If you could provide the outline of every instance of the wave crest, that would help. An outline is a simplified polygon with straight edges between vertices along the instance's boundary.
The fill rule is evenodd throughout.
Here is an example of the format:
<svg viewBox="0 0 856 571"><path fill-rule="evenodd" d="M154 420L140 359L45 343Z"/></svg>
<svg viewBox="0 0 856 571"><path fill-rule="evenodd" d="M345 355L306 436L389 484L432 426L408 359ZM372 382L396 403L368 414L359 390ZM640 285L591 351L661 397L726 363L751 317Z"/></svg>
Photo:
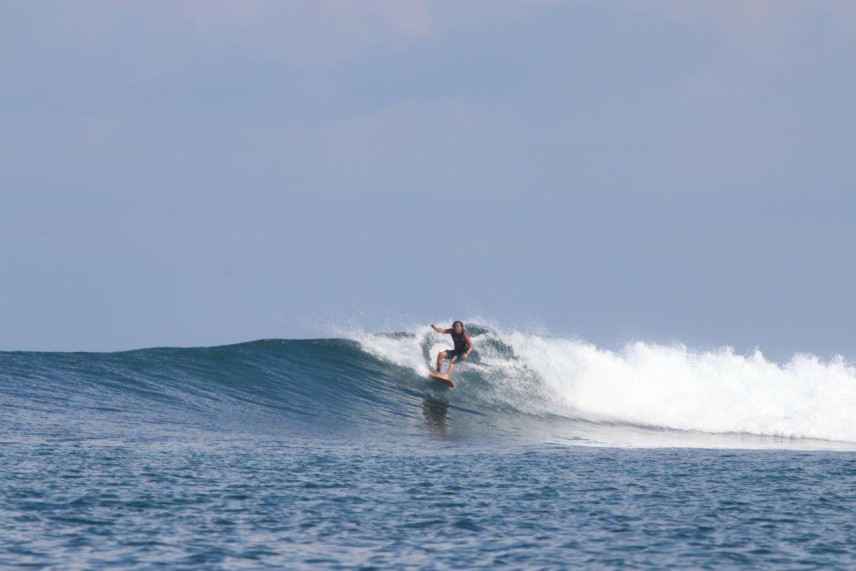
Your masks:
<svg viewBox="0 0 856 571"><path fill-rule="evenodd" d="M737 355L730 347L712 351L694 351L682 345L662 345L636 341L614 352L582 341L515 332L504 332L484 326L468 326L476 347L473 358L456 372L462 390L483 403L510 407L527 414L550 414L591 421L714 433L743 433L781 437L856 442L856 424L851 421L856 405L856 369L841 358L825 361L813 355L797 355L783 365L768 360L758 351L748 355ZM426 374L437 352L449 347L448 337L425 330L389 335L351 334L366 352L422 375Z"/></svg>

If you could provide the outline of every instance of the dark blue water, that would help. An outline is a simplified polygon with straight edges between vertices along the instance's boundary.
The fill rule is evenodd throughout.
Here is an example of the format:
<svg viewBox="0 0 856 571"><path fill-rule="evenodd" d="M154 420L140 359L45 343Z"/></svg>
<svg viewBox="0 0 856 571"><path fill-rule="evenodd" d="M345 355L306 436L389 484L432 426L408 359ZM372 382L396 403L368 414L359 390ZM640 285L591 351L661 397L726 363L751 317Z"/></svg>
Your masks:
<svg viewBox="0 0 856 571"><path fill-rule="evenodd" d="M852 444L746 434L706 434L530 412L487 398L493 380L476 366L461 370L459 389L448 391L408 369L371 355L351 340L265 341L218 348L156 349L107 354L0 353L0 566L83 568L522 568L847 568L856 565L856 456Z"/></svg>

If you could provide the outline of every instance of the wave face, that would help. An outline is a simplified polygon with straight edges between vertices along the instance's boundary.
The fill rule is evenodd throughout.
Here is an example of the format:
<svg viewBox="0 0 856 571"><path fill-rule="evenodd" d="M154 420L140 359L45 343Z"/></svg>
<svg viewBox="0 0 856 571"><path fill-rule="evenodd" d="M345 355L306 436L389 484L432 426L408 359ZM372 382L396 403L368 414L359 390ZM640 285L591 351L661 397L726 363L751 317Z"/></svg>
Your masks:
<svg viewBox="0 0 856 571"><path fill-rule="evenodd" d="M811 355L797 355L783 365L766 360L759 351L747 356L737 355L729 347L714 351L693 351L682 345L665 346L640 342L629 344L619 351L604 350L586 342L470 326L476 348L473 359L460 369L462 392L487 409L507 407L529 415L550 415L592 422L718 434L748 434L778 437L856 442L856 424L851 419L856 406L856 369L840 358L827 362ZM422 332L396 335L354 335L366 351L422 376L427 374L431 356L449 346L445 336Z"/></svg>
<svg viewBox="0 0 856 571"><path fill-rule="evenodd" d="M347 439L385 439L420 437L428 430L444 437L546 439L559 442L660 445L689 444L675 433L733 435L725 440L700 442L704 445L747 446L746 435L803 440L855 443L856 370L841 360L825 362L813 356L796 356L784 365L768 361L759 353L741 357L728 349L699 353L683 347L633 343L618 351L604 350L585 342L498 330L486 326L468 325L477 351L454 373L459 387L452 392L425 378L437 353L450 346L449 337L424 330L386 334L351 333L341 340L267 340L220 347L148 349L116 353L0 353L0 422L16 435L56 435L70 429L102 438L127 432L214 430L230 433L269 433Z"/></svg>

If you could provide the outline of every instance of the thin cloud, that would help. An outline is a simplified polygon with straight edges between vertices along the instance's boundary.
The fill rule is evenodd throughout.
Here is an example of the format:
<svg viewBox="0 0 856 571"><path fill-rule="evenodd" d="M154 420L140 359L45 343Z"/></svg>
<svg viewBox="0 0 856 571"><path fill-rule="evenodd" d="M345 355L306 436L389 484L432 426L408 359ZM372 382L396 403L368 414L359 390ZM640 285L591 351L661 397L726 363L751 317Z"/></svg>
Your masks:
<svg viewBox="0 0 856 571"><path fill-rule="evenodd" d="M164 10L176 10L180 18L192 29L194 34L204 41L231 41L253 46L273 59L296 65L338 65L377 45L404 39L426 37L433 29L433 15L423 1L417 0L402 2L387 0L374 0L356 3L337 0L326 0L314 2L277 2L269 0L255 0L238 3L223 0L207 1L197 0L176 5L169 3L162 4Z"/></svg>
<svg viewBox="0 0 856 571"><path fill-rule="evenodd" d="M660 10L680 23L700 23L714 30L725 40L740 43L772 53L778 53L801 41L808 26L852 26L856 21L856 3L843 1L807 2L796 0L774 0L762 1L722 0L714 2L675 0L662 0L662 3L646 4L650 10Z"/></svg>

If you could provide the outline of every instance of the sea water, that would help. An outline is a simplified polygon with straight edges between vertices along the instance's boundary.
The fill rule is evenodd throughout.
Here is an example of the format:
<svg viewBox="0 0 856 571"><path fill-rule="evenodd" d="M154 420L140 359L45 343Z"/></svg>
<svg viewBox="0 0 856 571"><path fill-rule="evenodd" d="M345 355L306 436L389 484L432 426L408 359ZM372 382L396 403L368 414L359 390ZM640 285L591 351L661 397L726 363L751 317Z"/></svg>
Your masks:
<svg viewBox="0 0 856 571"><path fill-rule="evenodd" d="M844 361L801 356L781 364L727 350L697 353L680 346L636 344L611 352L583 342L470 326L477 351L455 373L459 386L453 391L425 378L436 354L449 340L428 331L349 335L340 339L259 341L223 347L149 349L116 353L0 353L0 566L96 568L496 568L846 568L856 566L856 371Z"/></svg>

